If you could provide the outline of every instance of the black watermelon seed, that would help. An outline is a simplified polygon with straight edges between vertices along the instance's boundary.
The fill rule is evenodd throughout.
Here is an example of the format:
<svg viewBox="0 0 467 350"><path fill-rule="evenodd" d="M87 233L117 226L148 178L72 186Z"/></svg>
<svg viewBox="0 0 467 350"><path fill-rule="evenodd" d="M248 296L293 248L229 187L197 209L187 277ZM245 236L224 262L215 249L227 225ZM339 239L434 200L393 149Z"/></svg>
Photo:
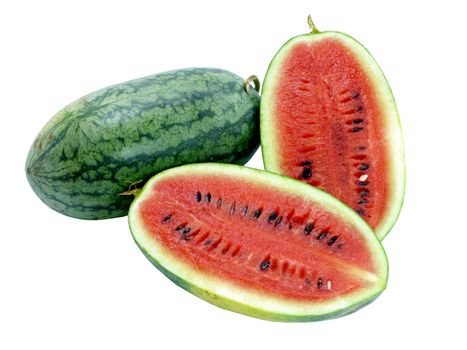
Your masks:
<svg viewBox="0 0 467 350"><path fill-rule="evenodd" d="M241 214L242 212L242 216L246 215L248 211L248 206L246 206L242 209Z"/></svg>
<svg viewBox="0 0 467 350"><path fill-rule="evenodd" d="M359 132L364 129L362 128L364 127L355 127L350 130L354 133Z"/></svg>
<svg viewBox="0 0 467 350"><path fill-rule="evenodd" d="M328 232L324 231L325 232L322 232L318 235L316 239L319 240L323 239L324 238L328 235Z"/></svg>
<svg viewBox="0 0 467 350"><path fill-rule="evenodd" d="M269 215L268 220L268 221L272 222L273 221L277 218L278 214L277 212L273 212Z"/></svg>
<svg viewBox="0 0 467 350"><path fill-rule="evenodd" d="M322 279L320 276L317 281L317 286L320 290L321 289L323 282L322 283Z"/></svg>
<svg viewBox="0 0 467 350"><path fill-rule="evenodd" d="M304 281L307 286L308 284L309 286L310 282L309 278L305 278L305 279Z"/></svg>
<svg viewBox="0 0 467 350"><path fill-rule="evenodd" d="M262 212L262 209L257 209L254 214L255 219L257 219L261 216Z"/></svg>
<svg viewBox="0 0 467 350"><path fill-rule="evenodd" d="M217 206L219 209L222 204L222 199L220 198L218 198L217 202Z"/></svg>
<svg viewBox="0 0 467 350"><path fill-rule="evenodd" d="M358 119L354 119L352 122L355 124L359 124L363 123L364 120L360 118L356 118Z"/></svg>
<svg viewBox="0 0 467 350"><path fill-rule="evenodd" d="M338 236L332 236L328 241L327 243L329 247L330 246L334 244L338 238Z"/></svg>
<svg viewBox="0 0 467 350"><path fill-rule="evenodd" d="M191 230L191 228L190 227L186 227L182 230L182 234L184 234L184 235L190 232Z"/></svg>
<svg viewBox="0 0 467 350"><path fill-rule="evenodd" d="M312 162L308 160L306 160L302 162L299 164L302 166L308 166L312 164Z"/></svg>
<svg viewBox="0 0 467 350"><path fill-rule="evenodd" d="M302 177L303 179L307 179L311 177L312 175L312 170L310 166L306 166L306 168L305 166L302 172Z"/></svg>
<svg viewBox="0 0 467 350"><path fill-rule="evenodd" d="M314 224L312 223L308 223L305 227L304 231L306 235L310 235L310 234L312 231L314 227Z"/></svg>
<svg viewBox="0 0 467 350"><path fill-rule="evenodd" d="M230 208L230 213L231 215L234 214L236 207L235 201L234 204L233 202Z"/></svg>
<svg viewBox="0 0 467 350"><path fill-rule="evenodd" d="M209 192L205 197L207 203L210 203L211 201L211 195Z"/></svg>
<svg viewBox="0 0 467 350"><path fill-rule="evenodd" d="M196 198L197 202L201 202L202 198L202 196L200 192L198 191L196 194Z"/></svg>
<svg viewBox="0 0 467 350"><path fill-rule="evenodd" d="M369 191L365 190L363 190L359 192L360 196L363 197L367 197L369 195Z"/></svg>
<svg viewBox="0 0 467 350"><path fill-rule="evenodd" d="M362 111L363 110L363 106L358 106L356 110L358 112Z"/></svg>
<svg viewBox="0 0 467 350"><path fill-rule="evenodd" d="M174 229L177 231L183 230L186 226L187 225L182 224L178 226Z"/></svg>
<svg viewBox="0 0 467 350"><path fill-rule="evenodd" d="M360 215L364 215L365 213L366 212L362 209L359 209L355 211Z"/></svg>
<svg viewBox="0 0 467 350"><path fill-rule="evenodd" d="M368 169L369 168L369 164L365 163L363 163L359 165L358 169L364 171Z"/></svg>
<svg viewBox="0 0 467 350"><path fill-rule="evenodd" d="M169 221L171 219L172 215L173 214L168 214L170 215L165 216L162 221L165 222Z"/></svg>
<svg viewBox="0 0 467 350"><path fill-rule="evenodd" d="M276 227L280 224L283 219L283 218L284 217L280 216L275 220L274 225Z"/></svg>
<svg viewBox="0 0 467 350"><path fill-rule="evenodd" d="M206 246L211 244L213 242L211 241L213 240L209 239L203 244Z"/></svg>
<svg viewBox="0 0 467 350"><path fill-rule="evenodd" d="M260 265L260 269L264 271L265 270L270 266L270 261L267 259L263 261Z"/></svg>
<svg viewBox="0 0 467 350"><path fill-rule="evenodd" d="M358 204L365 204L369 202L367 199L363 198L364 199L360 199L357 203Z"/></svg>
<svg viewBox="0 0 467 350"><path fill-rule="evenodd" d="M353 94L352 97L354 99L358 99L356 98L360 97L360 94L361 93L357 92Z"/></svg>
<svg viewBox="0 0 467 350"><path fill-rule="evenodd" d="M358 182L357 183L359 187L364 187L368 185L368 181L360 181Z"/></svg>

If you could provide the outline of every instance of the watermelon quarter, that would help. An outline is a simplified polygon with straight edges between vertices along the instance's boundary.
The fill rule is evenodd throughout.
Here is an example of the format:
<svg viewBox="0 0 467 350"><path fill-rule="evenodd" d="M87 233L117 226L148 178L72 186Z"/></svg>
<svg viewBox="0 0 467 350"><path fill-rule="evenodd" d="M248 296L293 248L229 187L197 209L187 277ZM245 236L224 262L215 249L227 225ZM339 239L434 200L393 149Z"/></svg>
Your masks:
<svg viewBox="0 0 467 350"><path fill-rule="evenodd" d="M345 34L336 32L319 32L310 21L312 30L310 34L296 36L285 43L275 56L270 64L263 84L260 119L261 139L264 164L267 170L290 176L322 189L343 201L368 222L379 239L383 239L396 221L403 202L405 182L405 166L402 136L397 108L389 85L381 69L366 49L354 39Z"/></svg>
<svg viewBox="0 0 467 350"><path fill-rule="evenodd" d="M341 316L356 310L372 301L386 288L388 269L386 255L380 243L367 223L353 210L332 196L316 188L291 178L267 172L234 165L209 163L187 165L167 170L151 178L137 196L129 211L129 225L135 241L144 254L158 269L179 286L199 297L220 307L259 318L280 321L313 321Z"/></svg>
<svg viewBox="0 0 467 350"><path fill-rule="evenodd" d="M136 183L140 186L153 175L162 170L183 164L201 162L219 162L245 164L259 147L259 83L252 77L246 80L228 71L212 68L190 68L161 73L108 87L82 97L59 111L40 132L30 149L26 163L26 172L29 183L40 199L52 209L69 216L84 219L103 219L126 215L134 196L121 195ZM256 90L250 87L249 80L255 81Z"/></svg>

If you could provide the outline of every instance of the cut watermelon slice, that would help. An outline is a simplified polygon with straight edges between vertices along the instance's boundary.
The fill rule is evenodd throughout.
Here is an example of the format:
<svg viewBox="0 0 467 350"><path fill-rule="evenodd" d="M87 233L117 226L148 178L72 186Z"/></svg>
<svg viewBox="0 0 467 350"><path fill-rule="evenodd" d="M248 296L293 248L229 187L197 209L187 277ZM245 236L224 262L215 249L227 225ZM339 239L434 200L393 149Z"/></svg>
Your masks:
<svg viewBox="0 0 467 350"><path fill-rule="evenodd" d="M401 129L396 105L390 88L379 66L364 47L348 35L335 32L318 32L314 26L312 33L294 37L282 47L271 62L264 81L261 102L261 139L264 165L267 170L290 176L322 189L338 198L351 207L368 222L379 239L383 239L396 221L403 202L405 182L405 163Z"/></svg>
<svg viewBox="0 0 467 350"><path fill-rule="evenodd" d="M129 225L136 243L152 263L176 284L203 299L220 307L260 318L281 321L311 321L341 316L354 311L376 298L386 287L388 270L385 252L369 226L353 210L325 192L288 177L240 166L211 163L188 165L164 171L151 179L134 201L129 211Z"/></svg>

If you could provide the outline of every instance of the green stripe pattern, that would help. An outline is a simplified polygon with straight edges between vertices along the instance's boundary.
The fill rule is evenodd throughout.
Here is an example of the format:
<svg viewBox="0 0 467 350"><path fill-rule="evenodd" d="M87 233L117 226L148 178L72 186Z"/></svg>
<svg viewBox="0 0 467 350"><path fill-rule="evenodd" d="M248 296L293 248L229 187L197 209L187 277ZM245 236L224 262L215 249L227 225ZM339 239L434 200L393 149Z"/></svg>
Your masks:
<svg viewBox="0 0 467 350"><path fill-rule="evenodd" d="M26 163L26 172L29 183L41 200L53 209L68 216L84 219L103 219L126 215L133 198L119 194L128 190L131 183L139 181L138 187L143 185L151 176L165 169L189 163L214 162L244 164L248 161L259 146L259 93L252 88L248 94L243 87L244 80L231 72L213 68L191 68L162 73L115 85L84 96L58 112L40 132L29 151Z"/></svg>

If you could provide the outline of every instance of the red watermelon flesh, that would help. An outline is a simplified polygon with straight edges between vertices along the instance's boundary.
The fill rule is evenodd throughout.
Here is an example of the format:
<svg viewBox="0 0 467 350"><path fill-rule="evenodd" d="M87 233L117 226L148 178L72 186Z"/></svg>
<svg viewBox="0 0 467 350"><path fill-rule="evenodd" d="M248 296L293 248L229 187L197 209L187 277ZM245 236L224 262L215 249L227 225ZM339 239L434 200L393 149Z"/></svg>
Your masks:
<svg viewBox="0 0 467 350"><path fill-rule="evenodd" d="M404 154L397 110L389 87L380 69L365 49L354 40L344 34L327 32L300 36L288 42L278 53L271 64L264 83L261 108L261 134L264 160L266 169L290 176L322 189L338 198L351 207L369 223L379 238L384 238L398 216L402 202L404 187Z"/></svg>
<svg viewBox="0 0 467 350"><path fill-rule="evenodd" d="M295 180L264 172L235 166L217 165L191 165L167 171L147 185L130 210L130 226L136 241L152 262L178 284L208 301L226 308L263 318L282 320L300 320L324 318L347 313L371 299L384 288L386 268L384 252L368 226L353 212L331 196ZM208 296L216 295L214 300L199 291L208 290Z"/></svg>

